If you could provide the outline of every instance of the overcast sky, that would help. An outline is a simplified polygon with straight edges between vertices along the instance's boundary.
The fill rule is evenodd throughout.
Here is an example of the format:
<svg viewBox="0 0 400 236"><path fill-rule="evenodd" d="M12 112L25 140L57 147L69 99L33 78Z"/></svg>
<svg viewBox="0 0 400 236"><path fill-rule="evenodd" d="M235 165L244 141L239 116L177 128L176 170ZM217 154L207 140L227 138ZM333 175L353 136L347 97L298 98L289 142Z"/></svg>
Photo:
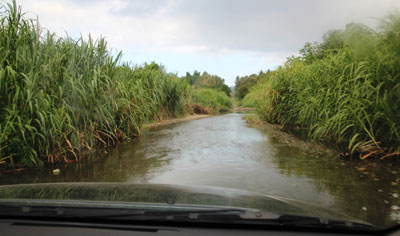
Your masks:
<svg viewBox="0 0 400 236"><path fill-rule="evenodd" d="M38 15L41 26L64 37L66 31L72 37L90 34L95 37L102 36L106 38L111 48L123 52L123 61L131 61L135 64L154 61L163 64L168 71L183 75L188 71L204 71L221 76L229 86L234 84L235 77L259 72L260 70L273 69L282 64L287 57L298 52L305 42L320 41L324 32L333 28L344 28L348 22L361 22L375 27L379 18L392 11L400 9L400 0L277 0L154 0L21 0L17 2L30 17Z"/></svg>

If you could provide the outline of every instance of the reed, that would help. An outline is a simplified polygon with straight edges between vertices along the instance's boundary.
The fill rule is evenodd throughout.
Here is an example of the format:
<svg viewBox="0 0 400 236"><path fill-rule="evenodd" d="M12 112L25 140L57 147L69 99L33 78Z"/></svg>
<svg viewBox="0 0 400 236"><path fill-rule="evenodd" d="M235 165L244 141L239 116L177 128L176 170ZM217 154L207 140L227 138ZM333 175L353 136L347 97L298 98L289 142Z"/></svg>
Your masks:
<svg viewBox="0 0 400 236"><path fill-rule="evenodd" d="M306 130L309 136L316 139L336 142L350 153L364 159L373 156L381 157L398 156L400 151L400 16L397 12L383 19L381 27L376 31L362 25L354 24L349 24L345 30L331 31L325 36L324 42L318 45L306 44L299 57L293 57L267 77L260 80L258 84L250 90L250 96L255 98L259 114L267 121L281 124Z"/></svg>
<svg viewBox="0 0 400 236"><path fill-rule="evenodd" d="M209 88L201 88L196 90L195 90L193 95L192 102L192 103L197 104L204 106L206 111L207 110L211 112L210 113L216 114L220 112L224 112L229 110L232 109L233 105L232 106L232 101L227 95L224 91L221 91Z"/></svg>
<svg viewBox="0 0 400 236"><path fill-rule="evenodd" d="M102 38L95 40L89 36L88 40L59 37L49 32L42 32L38 22L25 18L20 8L14 1L1 7L0 28L0 164L13 166L18 165L42 165L47 163L79 161L82 157L81 152L99 146L111 146L126 139L140 137L142 124L156 120L183 115L189 111L193 88L184 81L173 74L166 73L161 66L154 63L134 67L120 62L121 54L113 55L107 48L107 42Z"/></svg>

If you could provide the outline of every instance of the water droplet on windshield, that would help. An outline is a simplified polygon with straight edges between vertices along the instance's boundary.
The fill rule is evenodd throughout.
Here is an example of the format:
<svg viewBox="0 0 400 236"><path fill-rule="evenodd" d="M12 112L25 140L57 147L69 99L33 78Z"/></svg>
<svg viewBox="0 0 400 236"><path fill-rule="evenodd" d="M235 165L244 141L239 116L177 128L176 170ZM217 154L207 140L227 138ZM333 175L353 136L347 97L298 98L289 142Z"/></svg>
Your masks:
<svg viewBox="0 0 400 236"><path fill-rule="evenodd" d="M366 208L365 206L361 208L363 211L367 211L367 206Z"/></svg>

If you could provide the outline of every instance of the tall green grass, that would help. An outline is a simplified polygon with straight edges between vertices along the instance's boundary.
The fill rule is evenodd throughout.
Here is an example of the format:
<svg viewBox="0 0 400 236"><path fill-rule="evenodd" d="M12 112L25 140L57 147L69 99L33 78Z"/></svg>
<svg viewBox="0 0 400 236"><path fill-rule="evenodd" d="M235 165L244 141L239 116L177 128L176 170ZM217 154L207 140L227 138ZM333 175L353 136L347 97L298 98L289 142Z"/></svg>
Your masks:
<svg viewBox="0 0 400 236"><path fill-rule="evenodd" d="M258 75L254 74L253 74L249 76L240 77L238 76L236 77L235 86L235 95L238 100L240 100L244 98L250 91L251 87L252 87L263 77L264 73L261 71Z"/></svg>
<svg viewBox="0 0 400 236"><path fill-rule="evenodd" d="M257 74L253 74L249 76L240 77L236 77L235 86L235 94L237 105L241 107L253 108L257 106L256 95L257 94L254 90L259 82L269 77L272 72L269 70L265 72L261 71Z"/></svg>
<svg viewBox="0 0 400 236"><path fill-rule="evenodd" d="M232 109L233 105L232 104L232 100L227 96L225 92L210 88L201 88L196 90L195 89L192 99L192 103L197 104L204 106L206 110L207 110L211 113L217 113L227 111L231 109Z"/></svg>
<svg viewBox="0 0 400 236"><path fill-rule="evenodd" d="M248 108L253 108L257 107L257 101L255 95L256 97L256 92L250 91L250 92L246 94L243 98L243 99L237 101L237 105L241 107ZM252 90L255 86L251 88Z"/></svg>
<svg viewBox="0 0 400 236"><path fill-rule="evenodd" d="M107 146L115 144L127 138L139 137L142 124L149 121L182 115L190 110L189 103L193 88L174 75L166 73L160 66L154 63L148 65L132 67L127 64L120 65L120 54L112 55L107 49L107 42L101 38L97 40L80 38L76 40L67 36L61 38L49 32L43 32L37 22L25 18L15 1L1 7L0 30L0 164L21 165L41 165L45 162L74 161L81 159L81 151L99 146Z"/></svg>
<svg viewBox="0 0 400 236"><path fill-rule="evenodd" d="M304 129L310 137L330 141L335 141L349 152L362 158L373 156L385 157L399 155L400 147L400 14L393 14L382 20L381 28L375 31L363 25L351 24L341 31L332 31L326 35L324 42L319 45L307 44L302 56L291 58L282 66L258 83L250 92L251 96L256 98L258 111L261 116L267 121Z"/></svg>

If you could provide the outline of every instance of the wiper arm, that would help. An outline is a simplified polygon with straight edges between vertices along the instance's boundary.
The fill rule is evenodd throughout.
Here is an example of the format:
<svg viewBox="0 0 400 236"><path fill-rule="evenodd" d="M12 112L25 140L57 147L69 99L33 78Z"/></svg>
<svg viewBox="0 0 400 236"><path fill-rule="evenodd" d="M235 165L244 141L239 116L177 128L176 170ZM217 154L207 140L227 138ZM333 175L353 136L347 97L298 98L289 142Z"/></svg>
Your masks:
<svg viewBox="0 0 400 236"><path fill-rule="evenodd" d="M31 217L35 216L48 217L61 217L68 218L77 217L83 219L113 219L136 220L181 220L210 221L219 222L233 220L248 220L255 219L259 220L264 219L277 219L279 215L272 213L263 213L257 210L240 208L210 207L171 206L165 206L149 207L147 206L131 208L94 207L87 207L83 206L79 207L59 206L27 205L23 206L17 205L0 205L0 215L11 216L27 216Z"/></svg>
<svg viewBox="0 0 400 236"><path fill-rule="evenodd" d="M380 229L371 225L341 220L335 220L313 217L294 215L280 215L272 213L258 211L253 209L213 207L165 206L150 207L146 205L140 207L130 208L98 207L87 207L83 206L77 207L64 206L6 205L0 205L0 216L26 216L33 217L37 216L44 217L76 218L92 220L92 219L129 220L176 221L204 222L211 223L229 223L247 224L265 226L292 227L296 227L315 229L356 230L354 231L379 231Z"/></svg>
<svg viewBox="0 0 400 236"><path fill-rule="evenodd" d="M73 216L97 218L110 218L142 216L152 216L156 217L175 216L188 216L192 219L195 219L202 215L239 215L244 214L249 215L245 209L208 207L193 208L189 207L170 207L148 208L144 206L141 208L126 208L92 207L79 207L57 206L43 206L27 205L23 206L7 205L0 205L0 215L14 215L45 216L62 216L66 217Z"/></svg>
<svg viewBox="0 0 400 236"><path fill-rule="evenodd" d="M167 219L171 220L177 217L186 217L193 220L197 219L202 216L228 216L239 215L245 213L245 210L237 209L233 209L227 208L229 209L193 209L181 210L183 209L175 210L176 209L168 210L163 210L159 211L157 210L145 210L147 209L132 212L131 210L122 210L111 212L113 214L101 214L92 217L94 218L118 218L141 217L147 217L156 218Z"/></svg>

